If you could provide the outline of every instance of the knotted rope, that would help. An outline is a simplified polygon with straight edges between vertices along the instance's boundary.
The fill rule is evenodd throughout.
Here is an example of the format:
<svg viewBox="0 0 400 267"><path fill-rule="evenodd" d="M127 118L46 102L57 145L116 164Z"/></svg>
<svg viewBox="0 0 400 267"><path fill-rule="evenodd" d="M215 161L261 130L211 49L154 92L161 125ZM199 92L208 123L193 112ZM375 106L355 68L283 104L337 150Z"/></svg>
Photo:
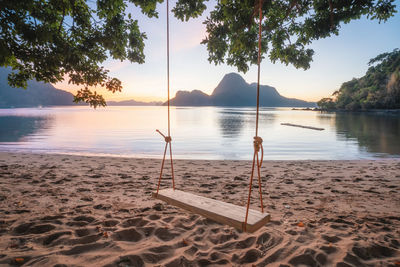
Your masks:
<svg viewBox="0 0 400 267"><path fill-rule="evenodd" d="M258 136L259 109L259 104L260 82L260 73L261 51L262 17L262 8L263 0L259 0L259 27L258 50L258 71L257 92L257 96L256 125L255 134L253 143L254 149L252 168L250 179L249 187L249 191L246 210L245 220L242 226L243 231L246 231L251 196L253 179L254 175L255 164L257 161L257 166L258 184L260 200L261 208L261 212L264 212L264 208L262 196L261 178L261 174L260 170L263 160L263 155L264 155L262 143L263 142L262 138ZM261 149L261 159L258 157Z"/></svg>
<svg viewBox="0 0 400 267"><path fill-rule="evenodd" d="M161 135L163 136L166 143L165 146L162 163L160 173L159 179L158 183L156 197L158 194L160 185L162 177L165 160L167 149L169 144L170 158L171 166L172 178L173 188L175 191L174 172L173 163L172 150L172 146L171 142L172 142L170 127L170 82L169 61L169 2L168 0L166 1L167 17L167 85L168 101L167 99L168 107L168 136L166 136L157 129L156 131Z"/></svg>
<svg viewBox="0 0 400 267"><path fill-rule="evenodd" d="M165 136L160 130L156 129L156 133L157 132L162 136L163 136L166 143L170 143L172 140L171 136Z"/></svg>
<svg viewBox="0 0 400 267"><path fill-rule="evenodd" d="M263 147L262 142L263 144L263 139L261 137L257 136L255 136L254 139L253 144L254 142L254 150L258 153L261 149L261 156L260 163L260 167L262 166L264 153Z"/></svg>

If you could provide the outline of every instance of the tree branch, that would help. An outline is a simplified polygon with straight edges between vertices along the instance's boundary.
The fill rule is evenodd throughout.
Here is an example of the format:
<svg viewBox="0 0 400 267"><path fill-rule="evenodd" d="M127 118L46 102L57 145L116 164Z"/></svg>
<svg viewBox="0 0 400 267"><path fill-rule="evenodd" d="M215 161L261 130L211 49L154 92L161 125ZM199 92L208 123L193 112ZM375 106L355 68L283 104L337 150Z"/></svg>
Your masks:
<svg viewBox="0 0 400 267"><path fill-rule="evenodd" d="M60 33L63 23L65 16L65 7L63 7L63 16L60 23L58 31L58 33Z"/></svg>
<svg viewBox="0 0 400 267"><path fill-rule="evenodd" d="M330 22L331 30L333 30L333 21L334 23L333 19L334 21L333 12L333 7L332 0L329 0L330 16Z"/></svg>

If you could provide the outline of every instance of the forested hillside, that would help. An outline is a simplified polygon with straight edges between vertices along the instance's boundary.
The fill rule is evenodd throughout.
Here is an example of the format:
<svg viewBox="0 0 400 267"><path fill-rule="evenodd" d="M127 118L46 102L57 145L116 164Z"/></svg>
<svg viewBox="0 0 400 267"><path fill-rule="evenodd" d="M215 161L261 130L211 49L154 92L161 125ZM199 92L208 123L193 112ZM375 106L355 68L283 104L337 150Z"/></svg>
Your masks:
<svg viewBox="0 0 400 267"><path fill-rule="evenodd" d="M400 50L396 49L391 52L381 54L370 60L369 64L370 66L365 76L358 79L355 78L350 81L343 83L339 90L333 93L333 98L323 98L318 103L319 107L325 110L357 110L380 109L400 109Z"/></svg>

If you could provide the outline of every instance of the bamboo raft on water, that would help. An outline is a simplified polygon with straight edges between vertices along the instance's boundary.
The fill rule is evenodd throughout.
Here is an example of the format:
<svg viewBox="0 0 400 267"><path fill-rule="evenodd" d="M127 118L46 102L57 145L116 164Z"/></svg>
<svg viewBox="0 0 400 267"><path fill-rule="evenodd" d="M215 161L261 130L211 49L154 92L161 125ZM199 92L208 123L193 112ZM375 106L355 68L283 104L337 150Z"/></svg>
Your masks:
<svg viewBox="0 0 400 267"><path fill-rule="evenodd" d="M281 125L296 127L305 128L315 130L321 131L325 129L324 128L320 128L316 127L308 126L301 125L288 123L281 123Z"/></svg>

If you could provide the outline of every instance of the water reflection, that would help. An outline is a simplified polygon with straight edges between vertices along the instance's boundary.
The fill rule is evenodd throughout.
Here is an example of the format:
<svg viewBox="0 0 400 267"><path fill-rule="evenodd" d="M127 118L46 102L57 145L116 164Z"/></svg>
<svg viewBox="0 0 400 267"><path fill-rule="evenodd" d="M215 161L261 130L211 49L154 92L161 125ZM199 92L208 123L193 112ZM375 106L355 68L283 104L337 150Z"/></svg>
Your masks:
<svg viewBox="0 0 400 267"><path fill-rule="evenodd" d="M0 109L0 151L19 151L75 153L102 155L121 155L143 157L160 157L163 139L154 131L158 128L165 133L167 128L167 107L111 107L94 110L87 107L56 107L39 109ZM295 111L288 109L261 108L259 120L259 135L264 139L265 159L350 159L373 158L392 156L400 157L400 116L370 114L338 113L321 113L306 111ZM243 159L250 160L253 150L252 143L255 126L255 108L189 107L189 108L171 108L171 126L174 143L174 157L188 159ZM294 127L281 126L281 122L287 122L325 128L325 131L315 131Z"/></svg>
<svg viewBox="0 0 400 267"><path fill-rule="evenodd" d="M218 113L218 123L221 133L222 137L230 137L232 138L240 136L240 133L244 126L244 121L245 117L244 113L238 114L237 112L223 111Z"/></svg>
<svg viewBox="0 0 400 267"><path fill-rule="evenodd" d="M335 120L335 125L338 137L349 139L356 139L359 146L365 149L369 152L378 153L386 153L392 155L398 155L400 150L400 116L392 115L369 114L349 113L337 113Z"/></svg>
<svg viewBox="0 0 400 267"><path fill-rule="evenodd" d="M23 141L25 137L32 135L36 133L42 129L47 127L49 125L50 121L49 117L32 117L10 116L0 116L0 142L19 142Z"/></svg>
<svg viewBox="0 0 400 267"><path fill-rule="evenodd" d="M275 123L277 118L277 116L275 113L267 112L261 112L259 116L259 123L261 127L267 126ZM254 128L255 126L255 113L251 116L253 116L254 124Z"/></svg>
<svg viewBox="0 0 400 267"><path fill-rule="evenodd" d="M255 128L256 118L256 113L253 111L247 111L231 109L223 109L217 113L218 119L218 124L221 134L222 138L235 138L240 136L242 131L246 126ZM266 111L260 113L259 117L259 121L260 127L264 127L268 125L273 124L276 118L276 115L270 112Z"/></svg>

